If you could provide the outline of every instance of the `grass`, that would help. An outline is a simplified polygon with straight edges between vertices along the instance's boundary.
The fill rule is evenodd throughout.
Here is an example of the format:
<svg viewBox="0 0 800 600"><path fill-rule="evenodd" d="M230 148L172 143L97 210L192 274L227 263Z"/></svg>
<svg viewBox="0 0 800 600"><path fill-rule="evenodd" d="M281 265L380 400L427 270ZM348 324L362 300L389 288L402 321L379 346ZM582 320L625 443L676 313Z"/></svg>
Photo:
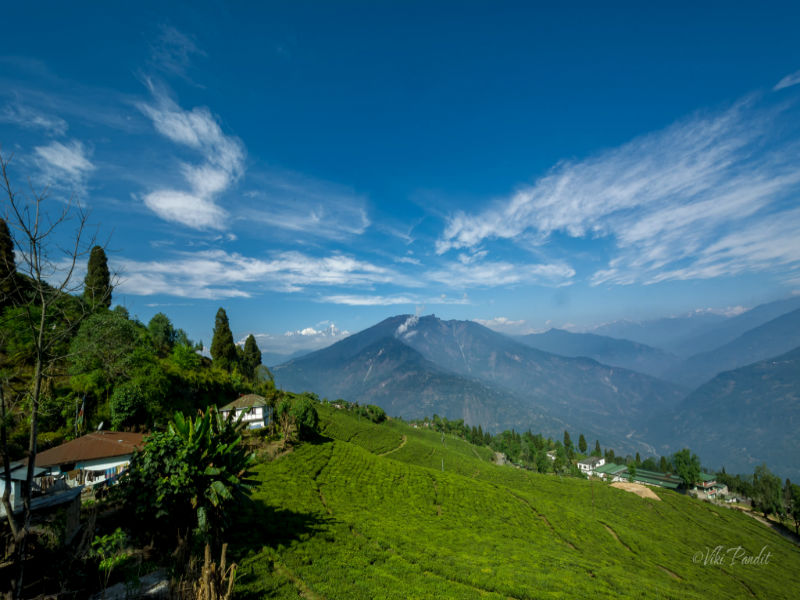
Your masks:
<svg viewBox="0 0 800 600"><path fill-rule="evenodd" d="M492 465L490 450L438 434L393 421L376 425L324 406L319 411L327 440L301 446L285 457L256 468L261 485L254 491L252 504L239 515L232 546L240 564L238 596L250 598L551 598L594 597L698 598L791 598L800 587L800 550L747 516L663 490L656 490L662 501L647 500L599 482L536 474L506 466ZM773 553L767 565L705 565L691 561L694 555L715 547L732 548L741 546L754 555L765 545Z"/></svg>

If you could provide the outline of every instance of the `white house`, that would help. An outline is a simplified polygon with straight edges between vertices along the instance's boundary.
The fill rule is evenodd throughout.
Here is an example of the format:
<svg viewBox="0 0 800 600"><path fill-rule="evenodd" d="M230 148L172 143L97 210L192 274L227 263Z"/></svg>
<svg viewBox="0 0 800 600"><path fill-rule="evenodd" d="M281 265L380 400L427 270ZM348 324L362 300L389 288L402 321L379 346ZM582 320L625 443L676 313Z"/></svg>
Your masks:
<svg viewBox="0 0 800 600"><path fill-rule="evenodd" d="M97 431L36 454L36 466L46 469L45 477L65 477L67 486L72 487L83 485L92 486L113 479L127 467L134 452L144 445L144 434L127 432Z"/></svg>
<svg viewBox="0 0 800 600"><path fill-rule="evenodd" d="M13 512L16 511L22 507L22 495L21 491L22 483L27 479L27 466L21 460L10 464L10 492L9 501ZM5 493L5 476L2 468L0 466L0 498ZM42 468L34 468L34 478L40 475L46 470ZM5 509L0 504L0 516L5 516Z"/></svg>
<svg viewBox="0 0 800 600"><path fill-rule="evenodd" d="M220 414L225 418L231 416L236 420L242 415L242 421L250 429L257 429L265 427L270 422L270 410L266 399L261 396L254 394L246 394L219 409Z"/></svg>
<svg viewBox="0 0 800 600"><path fill-rule="evenodd" d="M589 457L578 462L577 465L581 471L587 474L587 475L593 473L597 469L605 464L605 459L601 457Z"/></svg>

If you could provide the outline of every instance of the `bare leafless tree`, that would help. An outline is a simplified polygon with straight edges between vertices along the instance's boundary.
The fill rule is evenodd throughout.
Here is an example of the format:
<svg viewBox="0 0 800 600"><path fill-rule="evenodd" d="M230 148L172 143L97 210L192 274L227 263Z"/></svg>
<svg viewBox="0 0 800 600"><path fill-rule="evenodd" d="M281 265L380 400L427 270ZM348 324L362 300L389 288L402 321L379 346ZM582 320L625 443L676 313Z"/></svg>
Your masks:
<svg viewBox="0 0 800 600"><path fill-rule="evenodd" d="M4 206L3 214L14 239L16 266L15 287L16 309L14 316L26 330L32 341L31 353L33 372L27 371L24 394L29 421L26 476L22 488L23 509L21 522L17 521L7 502L5 493L3 499L14 541L16 572L12 585L14 597L22 596L26 546L31 530L31 503L37 444L40 404L46 379L53 376L56 367L64 358L63 346L89 312L78 302L72 303L73 311L66 308L71 304L64 299L82 288L82 281L76 275L76 268L94 245L96 236L87 231L88 214L74 198L67 202L49 201L47 188L39 192L29 183L29 193L18 193L12 186L7 161L0 153L0 175ZM6 490L11 486L7 442L7 399L2 395L2 416L0 438L3 447ZM71 224L74 229L67 236L63 230Z"/></svg>

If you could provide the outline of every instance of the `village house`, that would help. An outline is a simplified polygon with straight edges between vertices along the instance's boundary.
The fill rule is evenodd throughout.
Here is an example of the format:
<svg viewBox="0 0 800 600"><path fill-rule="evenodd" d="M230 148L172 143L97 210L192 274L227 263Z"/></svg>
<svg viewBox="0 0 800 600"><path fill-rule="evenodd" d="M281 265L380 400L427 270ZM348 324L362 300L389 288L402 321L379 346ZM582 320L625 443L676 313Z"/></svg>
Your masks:
<svg viewBox="0 0 800 600"><path fill-rule="evenodd" d="M584 459L579 461L578 461L577 465L582 472L588 475L593 474L595 470L605 464L605 459L601 457L588 457Z"/></svg>
<svg viewBox="0 0 800 600"><path fill-rule="evenodd" d="M613 482L627 480L628 473L626 465L618 465L614 463L608 463L596 468L593 472L594 475L604 480Z"/></svg>
<svg viewBox="0 0 800 600"><path fill-rule="evenodd" d="M12 511L16 512L22 508L22 483L27 479L27 465L20 460L10 464L10 490L9 501ZM0 476L0 497L5 493L5 480L4 476ZM34 468L34 478L40 475L46 470L41 468ZM5 516L5 508L0 504L0 516Z"/></svg>
<svg viewBox="0 0 800 600"><path fill-rule="evenodd" d="M69 488L84 485L92 486L116 479L127 467L134 452L144 445L144 434L127 432L97 431L36 454L36 466L45 470L37 479L44 490L56 480L63 478Z"/></svg>
<svg viewBox="0 0 800 600"><path fill-rule="evenodd" d="M729 493L727 486L716 481L716 476L712 474L701 472L700 475L700 480L692 488L692 492L696 493L697 497L701 499L716 499Z"/></svg>
<svg viewBox="0 0 800 600"><path fill-rule="evenodd" d="M231 417L237 419L242 415L242 421L250 429L257 429L262 428L268 425L270 421L270 408L265 398L255 394L246 394L219 409L220 414L225 418Z"/></svg>

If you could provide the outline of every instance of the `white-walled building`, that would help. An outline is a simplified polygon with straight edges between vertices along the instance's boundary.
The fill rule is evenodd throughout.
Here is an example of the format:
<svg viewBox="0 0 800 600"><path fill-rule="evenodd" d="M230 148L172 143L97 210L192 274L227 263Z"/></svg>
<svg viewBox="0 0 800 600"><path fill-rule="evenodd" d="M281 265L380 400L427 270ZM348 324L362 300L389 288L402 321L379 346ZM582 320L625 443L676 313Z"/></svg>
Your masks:
<svg viewBox="0 0 800 600"><path fill-rule="evenodd" d="M222 416L226 418L231 415L234 419L238 419L243 414L242 421L250 429L255 429L262 428L268 425L270 421L270 409L266 399L261 396L254 394L247 394L220 408L219 411Z"/></svg>
<svg viewBox="0 0 800 600"><path fill-rule="evenodd" d="M588 475L593 473L597 469L605 464L605 459L602 457L589 457L578 462L577 465L581 471Z"/></svg>
<svg viewBox="0 0 800 600"><path fill-rule="evenodd" d="M64 476L69 487L81 485L94 485L105 482L116 477L127 467L134 452L144 445L144 434L127 432L97 431L36 454L36 466L46 469L45 477L57 477Z"/></svg>

